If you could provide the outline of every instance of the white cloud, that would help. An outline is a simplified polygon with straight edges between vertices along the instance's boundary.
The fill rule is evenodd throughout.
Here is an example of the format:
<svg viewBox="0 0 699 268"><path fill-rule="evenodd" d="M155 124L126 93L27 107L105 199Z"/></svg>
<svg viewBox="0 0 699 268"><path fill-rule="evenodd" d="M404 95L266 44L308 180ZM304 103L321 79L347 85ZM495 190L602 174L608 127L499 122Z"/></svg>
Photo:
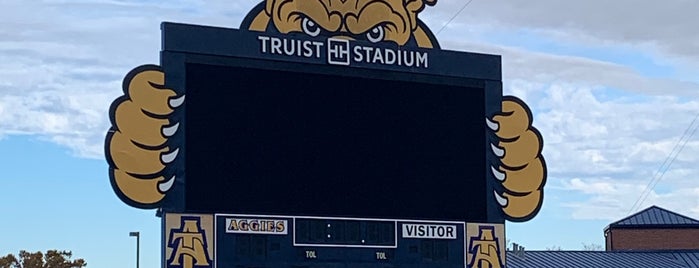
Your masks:
<svg viewBox="0 0 699 268"><path fill-rule="evenodd" d="M554 0L534 1L479 1L475 0L449 28L461 30L466 27L484 26L494 31L506 29L526 29L538 31L543 35L555 37L561 42L574 42L592 46L605 45L644 46L672 56L678 60L690 60L695 67L699 58L699 28L694 26L699 24L699 19L695 13L699 8L699 2L683 0L655 1L643 1L623 0L610 2L601 0L577 1L558 1ZM458 1L441 1L434 9L438 12L424 14L434 24L442 25L465 3Z"/></svg>
<svg viewBox="0 0 699 268"><path fill-rule="evenodd" d="M626 100L627 95L602 101L598 95L607 90L567 85L551 85L543 91L541 98L533 99L537 109L534 124L543 133L545 144L544 152L549 170L549 184L554 186L549 193L568 196L572 194L582 200L562 202L558 208L569 211L575 219L595 219L616 220L626 216L652 178L658 177L667 167L659 168L674 149L676 157L658 185L666 190L655 189L640 206L642 208L654 204L697 217L698 213L692 209L699 205L699 197L693 189L699 188L699 181L693 179L699 168L695 163L699 160L699 144L696 137L690 138L679 154L677 144L688 126L699 112L699 102L670 97L647 97L642 100L631 102ZM699 124L694 124L693 129L698 128Z"/></svg>
<svg viewBox="0 0 699 268"><path fill-rule="evenodd" d="M0 138L7 135L33 135L68 147L78 156L102 159L104 136L109 126L107 111L111 102L121 94L121 79L130 69L143 64L158 63L160 44L160 22L166 21L197 22L232 27L238 24L241 16L233 18L229 14L242 14L242 6L252 7L256 1L237 1L233 4L228 1L166 1L121 1L115 0L43 1L6 0L0 4L0 66Z"/></svg>
<svg viewBox="0 0 699 268"><path fill-rule="evenodd" d="M640 94L649 94L663 96L673 96L699 97L699 83L669 78L646 77L642 75L630 67L604 61L576 56L555 55L546 53L529 51L519 48L469 41L448 40L442 44L445 48L464 51L475 51L483 53L502 55L503 77L506 89L512 88L513 84L521 80L530 83L555 84L573 84L578 86L614 88Z"/></svg>
<svg viewBox="0 0 699 268"><path fill-rule="evenodd" d="M599 220L616 221L652 205L656 205L694 218L699 218L699 201L696 197L698 188L677 188L661 194L656 191L649 192L641 204L631 211L631 205L639 201L640 194L645 188L647 182L643 181L633 182L618 181L610 178L593 178L583 179L575 178L563 182L564 188L568 191L585 193L589 198L582 201L566 202L560 206L572 209L572 218L580 220Z"/></svg>

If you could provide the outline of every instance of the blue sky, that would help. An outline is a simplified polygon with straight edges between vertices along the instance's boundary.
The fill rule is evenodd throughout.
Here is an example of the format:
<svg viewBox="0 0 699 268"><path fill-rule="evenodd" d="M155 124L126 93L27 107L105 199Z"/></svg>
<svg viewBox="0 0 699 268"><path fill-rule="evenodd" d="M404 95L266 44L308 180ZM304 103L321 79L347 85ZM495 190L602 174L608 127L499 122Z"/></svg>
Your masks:
<svg viewBox="0 0 699 268"><path fill-rule="evenodd" d="M611 222L627 216L631 208L689 126L699 111L699 18L693 13L699 9L699 2L674 0L660 2L623 0L611 2L598 0L567 2L545 0L532 2L476 0L438 35L443 48L503 55L504 93L524 98L534 111L534 124L544 136L549 175L544 204L539 216L528 223L507 223L507 238L530 249L562 248L581 249L583 243L603 245L602 229ZM130 69L140 65L158 63L160 21L173 21L236 28L244 16L259 0L184 0L172 1L134 0L5 0L0 5L0 168L4 190L0 198L0 209L5 217L0 226L0 255L26 250L69 249L89 263L89 267L123 268L133 266L136 244L127 232L141 231L142 267L158 267L160 254L160 223L154 212L131 208L120 202L111 190L103 153L104 136L109 126L107 108L121 93L121 79ZM639 209L655 204L699 219L699 141L691 135L679 156ZM442 0L434 7L429 7L420 15L432 29L440 29L464 2Z"/></svg>
<svg viewBox="0 0 699 268"><path fill-rule="evenodd" d="M12 253L17 254L19 250L40 251L51 249L63 249L72 250L77 257L86 258L90 267L131 267L135 261L135 239L128 236L131 231L142 232L143 263L144 267L158 267L159 221L153 211L137 210L126 206L118 200L105 177L107 166L105 160L95 159L77 158L67 149L33 136L11 136L0 141L0 167L3 171L4 190L0 198L5 219L2 224L2 242L0 248L2 255Z"/></svg>

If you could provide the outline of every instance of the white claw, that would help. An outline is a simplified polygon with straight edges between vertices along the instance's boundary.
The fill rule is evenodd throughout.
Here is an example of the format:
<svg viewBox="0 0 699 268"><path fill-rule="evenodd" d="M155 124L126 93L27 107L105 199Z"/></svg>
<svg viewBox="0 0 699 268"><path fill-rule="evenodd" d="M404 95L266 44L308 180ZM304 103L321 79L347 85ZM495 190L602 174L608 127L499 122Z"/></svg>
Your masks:
<svg viewBox="0 0 699 268"><path fill-rule="evenodd" d="M502 182L505 181L506 177L506 174L500 171L494 167L491 166L491 170L496 179Z"/></svg>
<svg viewBox="0 0 699 268"><path fill-rule="evenodd" d="M175 180L175 176L172 176L170 179L164 182L162 182L158 184L158 188L160 191L160 192L164 193L170 190L174 184Z"/></svg>
<svg viewBox="0 0 699 268"><path fill-rule="evenodd" d="M499 129L499 124L496 122L495 122L488 118L486 118L486 123L489 128L494 131L498 131Z"/></svg>
<svg viewBox="0 0 699 268"><path fill-rule="evenodd" d="M499 205L503 207L507 206L508 202L507 198L504 197L499 194L495 191L494 190L494 194L495 198Z"/></svg>
<svg viewBox="0 0 699 268"><path fill-rule="evenodd" d="M493 144L491 144L491 148L495 155L501 158L505 155L505 150Z"/></svg>
<svg viewBox="0 0 699 268"><path fill-rule="evenodd" d="M170 137L174 135L177 131L179 127L180 123L179 122L174 125L162 128L162 132L165 137Z"/></svg>
<svg viewBox="0 0 699 268"><path fill-rule="evenodd" d="M163 163L168 164L174 161L176 158L179 152L179 148L169 153L165 153L161 155L161 159Z"/></svg>
<svg viewBox="0 0 699 268"><path fill-rule="evenodd" d="M185 100L185 95L182 95L182 96L175 98L169 100L169 104L172 109L177 108L183 104Z"/></svg>

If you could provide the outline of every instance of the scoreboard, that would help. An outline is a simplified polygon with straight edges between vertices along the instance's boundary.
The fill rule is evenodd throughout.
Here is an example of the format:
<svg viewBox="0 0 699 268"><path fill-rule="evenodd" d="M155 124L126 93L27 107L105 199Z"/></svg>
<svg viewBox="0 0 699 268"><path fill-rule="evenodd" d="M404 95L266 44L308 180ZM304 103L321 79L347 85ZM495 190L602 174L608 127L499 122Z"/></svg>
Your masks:
<svg viewBox="0 0 699 268"><path fill-rule="evenodd" d="M491 210L493 177L490 168L498 164L489 147L498 141L486 126L486 119L499 112L502 95L499 56L437 50L427 53L431 69L422 70L406 69L388 70L383 66L368 66L376 69L307 63L302 59L278 57L261 53L259 40L254 33L236 30L174 24L164 24L162 65L166 75L166 87L177 89L188 98L178 115L183 134L171 146L180 148L180 180L185 187L175 188L165 201L164 210L206 213L221 213L407 219L483 222L501 221L500 212ZM198 46L211 43L222 45L221 51L202 52Z"/></svg>
<svg viewBox="0 0 699 268"><path fill-rule="evenodd" d="M208 267L231 268L433 268L479 267L469 263L469 257L482 247L504 252L504 219L493 195L498 189L490 167L498 165L490 146L498 141L486 125L486 120L500 111L502 98L499 56L438 50L406 49L395 45L361 43L353 50L352 43L320 38L307 41L315 53L306 58L303 53L270 53L276 44L304 44L293 35L282 35L169 23L164 23L161 67L165 75L165 86L186 97L185 104L170 118L180 124L181 132L168 143L181 151L170 172L177 175L177 181L162 203L166 267ZM336 43L348 44L347 51L366 51L371 44L381 57L401 53L401 64L390 65L361 61L339 64L333 53ZM421 65L405 66L412 55Z"/></svg>
<svg viewBox="0 0 699 268"><path fill-rule="evenodd" d="M434 0L393 1L389 0L268 0L259 2L244 18L239 29L163 22L160 64L135 67L122 81L123 94L114 100L109 110L111 126L105 137L105 154L109 169L109 180L117 197L132 207L157 210L157 216L162 218L163 268L505 268L505 220L519 222L531 220L542 207L547 174L542 135L533 125L532 110L516 96L503 96L501 56L441 49L435 35L418 15L438 3Z"/></svg>
<svg viewBox="0 0 699 268"><path fill-rule="evenodd" d="M464 267L466 247L464 239L465 224L457 222L434 222L426 221L326 218L300 217L262 217L246 215L216 215L216 239L219 248L226 248L225 252L217 251L216 267L326 267L426 267Z"/></svg>

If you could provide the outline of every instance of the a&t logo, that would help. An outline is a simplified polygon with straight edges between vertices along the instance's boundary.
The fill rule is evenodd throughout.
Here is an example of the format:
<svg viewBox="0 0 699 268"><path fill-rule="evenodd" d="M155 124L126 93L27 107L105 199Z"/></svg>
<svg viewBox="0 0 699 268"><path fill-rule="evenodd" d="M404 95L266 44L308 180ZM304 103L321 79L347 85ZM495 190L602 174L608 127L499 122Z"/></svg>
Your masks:
<svg viewBox="0 0 699 268"><path fill-rule="evenodd" d="M213 268L213 261L210 256L209 251L210 250L206 230L202 228L202 216L182 216L180 220L180 224L179 228L171 228L169 234L167 244L170 253L167 262L167 268Z"/></svg>
<svg viewBox="0 0 699 268"><path fill-rule="evenodd" d="M496 226L489 226L478 226L478 235L470 237L468 250L469 258L469 262L468 267L475 268L505 268L502 256L503 251L501 250L500 239L496 231Z"/></svg>

